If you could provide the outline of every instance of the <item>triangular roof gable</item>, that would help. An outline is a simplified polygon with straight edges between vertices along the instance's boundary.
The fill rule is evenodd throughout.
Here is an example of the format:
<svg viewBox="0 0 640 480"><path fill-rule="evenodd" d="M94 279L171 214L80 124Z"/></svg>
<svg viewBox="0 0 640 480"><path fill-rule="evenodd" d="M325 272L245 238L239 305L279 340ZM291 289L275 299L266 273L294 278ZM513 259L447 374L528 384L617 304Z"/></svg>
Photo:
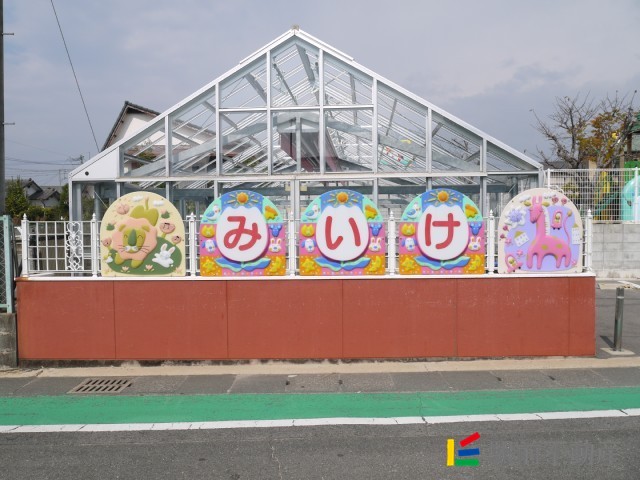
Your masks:
<svg viewBox="0 0 640 480"><path fill-rule="evenodd" d="M402 87L359 64L350 56L307 33L294 27L290 30L245 58L236 66L173 106L158 115L138 131L110 146L70 173L70 179L81 173L113 171L113 165L94 165L104 157L109 157L109 163L114 160L114 152L123 144L139 138L144 138L146 134L160 128L168 115L180 110L186 105L199 98L204 98L213 89L236 73L262 57L270 50L274 50L284 45L291 39L295 37L325 52L375 80L386 87L432 111L436 115L447 120L449 126L457 126L472 133L472 134L511 155L530 167L529 171L542 170L543 166L538 162L471 125ZM78 177L78 182L87 177ZM126 105L121 114L125 111Z"/></svg>
<svg viewBox="0 0 640 480"><path fill-rule="evenodd" d="M150 120L156 117L161 113L150 109L149 108L134 104L126 100L108 136L102 149L103 150L107 149L111 144L112 140L117 136L119 129L124 122L126 116L133 113L137 113L149 116Z"/></svg>

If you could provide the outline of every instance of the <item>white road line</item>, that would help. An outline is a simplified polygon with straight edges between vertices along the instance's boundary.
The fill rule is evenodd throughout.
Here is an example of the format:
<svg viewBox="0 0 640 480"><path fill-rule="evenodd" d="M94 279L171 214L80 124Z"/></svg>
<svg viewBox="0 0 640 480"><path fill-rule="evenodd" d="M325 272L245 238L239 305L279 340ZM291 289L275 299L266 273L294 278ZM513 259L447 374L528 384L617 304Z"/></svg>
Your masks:
<svg viewBox="0 0 640 480"><path fill-rule="evenodd" d="M394 425L487 422L520 421L601 418L640 416L640 408L629 408L631 409L612 410L525 413L519 414L493 414L409 417L386 417L362 418L356 417L300 419L263 420L217 421L191 422L151 423L109 424L70 424L48 425L14 425L0 426L0 434L25 433L80 432L160 431L165 430L204 430L254 428L272 428L318 426L351 425Z"/></svg>
<svg viewBox="0 0 640 480"><path fill-rule="evenodd" d="M627 281L623 281L621 280L617 282L632 288L640 289L640 285Z"/></svg>

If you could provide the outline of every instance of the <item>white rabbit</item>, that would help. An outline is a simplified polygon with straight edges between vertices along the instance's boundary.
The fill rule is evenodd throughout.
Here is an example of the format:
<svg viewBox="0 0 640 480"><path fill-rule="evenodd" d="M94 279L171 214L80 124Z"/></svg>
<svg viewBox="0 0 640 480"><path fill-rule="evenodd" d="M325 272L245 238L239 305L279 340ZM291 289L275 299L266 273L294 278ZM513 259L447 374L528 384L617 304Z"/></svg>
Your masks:
<svg viewBox="0 0 640 480"><path fill-rule="evenodd" d="M160 252L156 253L152 261L166 268L170 268L173 265L174 261L171 257L171 255L175 250L175 245L168 250L167 249L167 244L163 244Z"/></svg>
<svg viewBox="0 0 640 480"><path fill-rule="evenodd" d="M278 238L277 239L271 238L269 248L270 251L274 253L280 252L282 248L281 244L281 240L282 239Z"/></svg>
<svg viewBox="0 0 640 480"><path fill-rule="evenodd" d="M470 251L476 251L480 250L481 246L480 244L481 238L480 236L475 237L471 235L470 240L470 241L468 246Z"/></svg>
<svg viewBox="0 0 640 480"><path fill-rule="evenodd" d="M380 251L381 247L381 238L374 238L372 237L370 242L369 249L370 250L374 252Z"/></svg>

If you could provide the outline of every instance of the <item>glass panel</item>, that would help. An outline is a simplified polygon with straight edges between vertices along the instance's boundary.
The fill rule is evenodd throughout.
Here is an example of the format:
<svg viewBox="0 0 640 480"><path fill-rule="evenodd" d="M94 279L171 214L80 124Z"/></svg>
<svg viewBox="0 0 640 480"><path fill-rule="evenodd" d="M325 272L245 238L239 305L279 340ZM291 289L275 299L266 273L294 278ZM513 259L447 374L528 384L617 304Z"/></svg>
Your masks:
<svg viewBox="0 0 640 480"><path fill-rule="evenodd" d="M319 135L318 125L319 111L299 111L279 112L273 114L272 144L273 148L273 173L320 172L319 151Z"/></svg>
<svg viewBox="0 0 640 480"><path fill-rule="evenodd" d="M94 185L94 197L97 201L93 201L94 211L98 220L102 219L103 215L109 207L117 198L115 182L102 182ZM83 204L87 201L85 196L82 200Z"/></svg>
<svg viewBox="0 0 640 480"><path fill-rule="evenodd" d="M480 171L480 165L481 139L473 133L434 112L433 111L432 134L432 171Z"/></svg>
<svg viewBox="0 0 640 480"><path fill-rule="evenodd" d="M400 219L405 209L416 196L425 192L427 188L426 178L390 178L386 179L379 179L378 194L378 205L386 220L392 211L396 220Z"/></svg>
<svg viewBox="0 0 640 480"><path fill-rule="evenodd" d="M165 153L165 146L166 138L163 122L157 122L156 127L151 129L142 137L137 136L122 146L123 158L122 171L124 176L136 177L157 176L166 176Z"/></svg>
<svg viewBox="0 0 640 480"><path fill-rule="evenodd" d="M236 112L234 113L221 113L223 165L222 169L224 174L247 174L266 173L268 169L267 142L267 115L263 112Z"/></svg>
<svg viewBox="0 0 640 480"><path fill-rule="evenodd" d="M176 113L171 116L172 134L172 155L170 167L172 175L203 175L216 173L216 135L215 89L194 105Z"/></svg>
<svg viewBox="0 0 640 480"><path fill-rule="evenodd" d="M480 177L460 177L453 176L449 177L437 177L433 178L433 189L440 188L449 188L457 191L467 196L480 208L482 208L481 195L481 190ZM487 216L487 213L481 212L483 216Z"/></svg>
<svg viewBox="0 0 640 480"><path fill-rule="evenodd" d="M271 91L271 102L273 107L292 106L318 106L319 90L318 50L301 41L297 40L272 52Z"/></svg>
<svg viewBox="0 0 640 480"><path fill-rule="evenodd" d="M378 88L378 169L382 172L426 172L426 109L414 101L405 98L386 88Z"/></svg>
<svg viewBox="0 0 640 480"><path fill-rule="evenodd" d="M324 92L326 105L370 105L373 103L372 98L372 78L362 73L325 53L324 62Z"/></svg>
<svg viewBox="0 0 640 480"><path fill-rule="evenodd" d="M286 216L291 209L290 196L290 182L287 181L283 182L219 182L219 192L220 196L226 193L238 190L250 190L266 197L273 202L280 211L281 215Z"/></svg>
<svg viewBox="0 0 640 480"><path fill-rule="evenodd" d="M361 109L355 110L344 109L340 110L325 110L326 143L325 150L326 172L359 171L371 171L373 167L372 134L373 109Z"/></svg>
<svg viewBox="0 0 640 480"><path fill-rule="evenodd" d="M260 58L222 82L221 87L221 99L220 104L222 108L241 108L266 107L266 61L264 57Z"/></svg>
<svg viewBox="0 0 640 480"><path fill-rule="evenodd" d="M300 181L300 211L304 212L312 201L319 196L329 191L341 188L352 190L367 196L371 199L375 201L373 197L373 180L338 180L334 181Z"/></svg>
<svg viewBox="0 0 640 480"><path fill-rule="evenodd" d="M489 208L493 210L494 216L499 217L504 208L508 202L520 193L528 189L538 187L538 175L495 175L488 177L487 192L489 199ZM483 216L488 216L488 212L483 212Z"/></svg>
<svg viewBox="0 0 640 480"><path fill-rule="evenodd" d="M487 171L503 171L507 172L512 171L527 171L536 170L536 167L504 150L488 142L487 163Z"/></svg>
<svg viewBox="0 0 640 480"><path fill-rule="evenodd" d="M172 202L186 221L189 214L194 213L198 219L203 214L207 207L215 198L213 181L207 182L177 182L172 185Z"/></svg>

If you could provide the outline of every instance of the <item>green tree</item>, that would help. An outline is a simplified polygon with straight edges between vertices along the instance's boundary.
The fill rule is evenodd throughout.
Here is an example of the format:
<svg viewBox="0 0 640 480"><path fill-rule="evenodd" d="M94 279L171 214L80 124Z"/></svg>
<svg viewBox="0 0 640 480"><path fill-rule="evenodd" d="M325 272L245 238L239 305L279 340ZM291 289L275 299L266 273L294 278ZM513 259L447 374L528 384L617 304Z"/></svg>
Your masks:
<svg viewBox="0 0 640 480"><path fill-rule="evenodd" d="M29 202L22 187L22 184L19 177L17 180L10 181L7 186L5 206L6 214L10 215L13 218L14 222L19 222L23 215L26 213L30 206Z"/></svg>
<svg viewBox="0 0 640 480"><path fill-rule="evenodd" d="M68 219L69 215L69 197L68 184L62 185L60 196L60 200L58 206L54 207L56 219L57 220L61 218Z"/></svg>
<svg viewBox="0 0 640 480"><path fill-rule="evenodd" d="M618 160L625 147L625 139L629 134L635 118L633 104L635 93L621 97L617 95L612 99L608 97L596 104L588 95L583 98L579 94L572 98L568 97L556 98L554 111L545 122L534 112L536 123L535 127L548 142L548 149L538 149L538 157L545 165L555 168L569 168L573 169L588 168L590 164L600 168L609 168L618 167Z"/></svg>

